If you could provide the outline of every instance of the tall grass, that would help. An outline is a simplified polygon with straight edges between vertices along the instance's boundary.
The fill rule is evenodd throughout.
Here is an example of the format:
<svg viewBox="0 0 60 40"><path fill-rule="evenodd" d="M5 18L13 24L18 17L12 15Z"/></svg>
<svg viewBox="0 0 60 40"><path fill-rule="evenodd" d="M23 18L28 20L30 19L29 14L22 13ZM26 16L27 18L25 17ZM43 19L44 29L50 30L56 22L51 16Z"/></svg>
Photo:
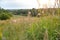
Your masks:
<svg viewBox="0 0 60 40"><path fill-rule="evenodd" d="M59 16L47 16L45 17L39 17L41 18L33 17L28 17L30 18L26 17L21 17L13 19L13 18L10 20L0 21L0 39L3 40L60 40L60 20ZM13 20L16 20L16 22L13 22Z"/></svg>

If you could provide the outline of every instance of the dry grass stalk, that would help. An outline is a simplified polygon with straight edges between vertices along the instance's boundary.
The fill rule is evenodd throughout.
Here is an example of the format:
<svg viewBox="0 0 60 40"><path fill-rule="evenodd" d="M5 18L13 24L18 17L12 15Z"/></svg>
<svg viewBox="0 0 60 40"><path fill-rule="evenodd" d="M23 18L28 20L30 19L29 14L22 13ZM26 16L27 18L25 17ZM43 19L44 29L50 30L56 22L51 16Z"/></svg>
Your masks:
<svg viewBox="0 0 60 40"><path fill-rule="evenodd" d="M44 40L48 40L48 31L47 28L44 34Z"/></svg>

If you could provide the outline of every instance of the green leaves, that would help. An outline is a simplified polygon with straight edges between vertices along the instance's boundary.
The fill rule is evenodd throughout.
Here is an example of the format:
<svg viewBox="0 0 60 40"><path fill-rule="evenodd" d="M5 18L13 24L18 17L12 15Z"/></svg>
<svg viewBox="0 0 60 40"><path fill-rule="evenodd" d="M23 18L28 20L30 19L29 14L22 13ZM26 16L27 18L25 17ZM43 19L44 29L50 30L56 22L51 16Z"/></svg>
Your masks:
<svg viewBox="0 0 60 40"><path fill-rule="evenodd" d="M10 19L11 16L12 18L12 14L6 10L2 9L0 9L0 20L3 20Z"/></svg>

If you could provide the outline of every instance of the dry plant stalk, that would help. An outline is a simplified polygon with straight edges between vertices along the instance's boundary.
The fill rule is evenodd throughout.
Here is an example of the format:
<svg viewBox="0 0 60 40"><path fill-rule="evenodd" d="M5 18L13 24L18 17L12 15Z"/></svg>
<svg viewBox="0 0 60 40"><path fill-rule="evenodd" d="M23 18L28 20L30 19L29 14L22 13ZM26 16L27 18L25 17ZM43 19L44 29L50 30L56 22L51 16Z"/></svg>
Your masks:
<svg viewBox="0 0 60 40"><path fill-rule="evenodd" d="M44 38L42 39L47 40L48 40L48 31L47 28L44 34Z"/></svg>

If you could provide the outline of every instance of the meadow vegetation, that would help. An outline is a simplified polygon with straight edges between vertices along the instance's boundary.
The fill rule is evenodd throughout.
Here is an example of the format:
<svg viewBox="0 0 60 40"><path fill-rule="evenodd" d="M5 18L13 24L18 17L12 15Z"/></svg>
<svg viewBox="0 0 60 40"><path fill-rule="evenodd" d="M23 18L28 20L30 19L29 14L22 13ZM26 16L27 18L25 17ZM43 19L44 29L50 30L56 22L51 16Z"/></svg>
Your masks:
<svg viewBox="0 0 60 40"><path fill-rule="evenodd" d="M25 10L20 9L22 10L15 10L11 11L13 10L8 10L0 9L0 40L60 40L60 12L59 11L60 9L52 10L52 9L41 9L41 10L39 9L38 9L41 14L42 12L42 10L44 11L44 12L40 17L36 17L37 15L37 11L38 13L37 9L34 9L30 10L32 9L28 10L27 9ZM31 12L31 16L27 16L29 10L30 14ZM53 16L53 11L55 13ZM12 16L12 14L13 14L13 15Z"/></svg>
<svg viewBox="0 0 60 40"><path fill-rule="evenodd" d="M10 19L8 20L2 20L4 21L0 20L0 40L60 40L60 17L59 19L60 16L50 16L38 17L40 18L36 17L27 17L25 16L26 17L22 16L17 17L19 16L15 16Z"/></svg>

